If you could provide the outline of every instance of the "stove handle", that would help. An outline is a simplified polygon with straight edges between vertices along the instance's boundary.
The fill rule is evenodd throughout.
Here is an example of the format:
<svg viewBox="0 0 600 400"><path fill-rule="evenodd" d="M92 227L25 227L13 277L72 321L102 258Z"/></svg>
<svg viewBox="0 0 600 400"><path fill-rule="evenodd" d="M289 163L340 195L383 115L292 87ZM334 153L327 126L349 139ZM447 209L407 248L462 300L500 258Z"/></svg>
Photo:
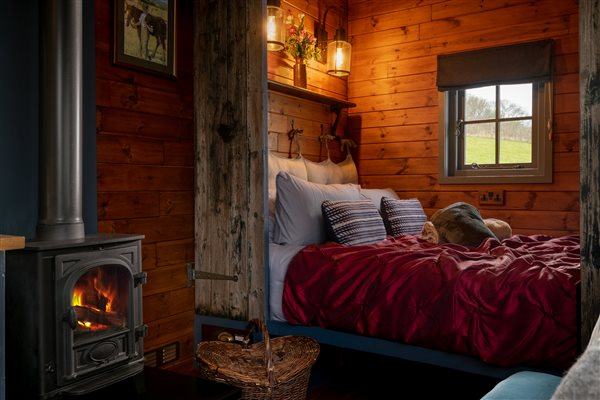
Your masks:
<svg viewBox="0 0 600 400"><path fill-rule="evenodd" d="M73 331L77 328L77 315L74 308L70 307L68 311L64 314L63 321L67 322Z"/></svg>
<svg viewBox="0 0 600 400"><path fill-rule="evenodd" d="M141 273L134 274L134 287L136 287L140 285L145 285L147 282L147 273L145 272L139 272Z"/></svg>

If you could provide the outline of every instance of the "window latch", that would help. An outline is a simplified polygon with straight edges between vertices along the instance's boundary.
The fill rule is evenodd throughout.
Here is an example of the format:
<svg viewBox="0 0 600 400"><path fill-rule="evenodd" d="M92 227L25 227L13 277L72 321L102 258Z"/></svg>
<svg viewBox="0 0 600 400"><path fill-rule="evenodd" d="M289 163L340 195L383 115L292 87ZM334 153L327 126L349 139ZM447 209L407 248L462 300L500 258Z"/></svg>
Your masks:
<svg viewBox="0 0 600 400"><path fill-rule="evenodd" d="M458 119L460 120L457 120L456 125L455 136L458 137L463 133L464 126L464 122L462 119Z"/></svg>

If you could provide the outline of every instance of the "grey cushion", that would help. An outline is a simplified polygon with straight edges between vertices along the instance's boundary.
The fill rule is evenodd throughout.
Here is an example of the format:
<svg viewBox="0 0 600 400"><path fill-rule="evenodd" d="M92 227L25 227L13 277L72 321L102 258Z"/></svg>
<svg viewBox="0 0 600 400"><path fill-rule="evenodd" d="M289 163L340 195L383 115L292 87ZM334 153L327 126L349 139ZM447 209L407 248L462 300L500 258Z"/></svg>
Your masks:
<svg viewBox="0 0 600 400"><path fill-rule="evenodd" d="M276 217L273 238L274 243L283 244L306 245L317 243L323 243L326 239L325 227L322 215L321 204L326 200L360 200L359 186L352 184L334 184L328 185L312 183L281 171L276 177L277 194L275 208Z"/></svg>
<svg viewBox="0 0 600 400"><path fill-rule="evenodd" d="M386 197L396 199L400 199L396 193L393 189L389 188L377 189L378 188L370 189L361 188L360 190L361 198L370 199L379 211L381 206L381 198L385 196Z"/></svg>

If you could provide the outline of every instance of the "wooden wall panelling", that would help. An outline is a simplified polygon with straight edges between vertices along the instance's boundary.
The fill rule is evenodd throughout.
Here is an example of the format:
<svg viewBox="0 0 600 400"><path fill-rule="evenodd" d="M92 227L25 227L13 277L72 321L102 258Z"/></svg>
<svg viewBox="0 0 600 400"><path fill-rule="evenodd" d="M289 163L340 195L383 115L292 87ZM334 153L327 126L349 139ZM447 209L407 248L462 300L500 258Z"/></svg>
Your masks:
<svg viewBox="0 0 600 400"><path fill-rule="evenodd" d="M431 5L431 12L432 18L436 20L446 18L451 18L457 15L476 14L480 12L498 9L508 6L524 5L525 4L530 3L530 0L520 0L496 1L481 2L476 8L472 6L471 0L454 0L452 1L445 1Z"/></svg>
<svg viewBox="0 0 600 400"><path fill-rule="evenodd" d="M153 269L157 267L156 260L156 244L142 244L142 261L143 269L146 271Z"/></svg>
<svg viewBox="0 0 600 400"><path fill-rule="evenodd" d="M193 121L192 118L178 118L162 115L158 115L142 112L134 112L121 109L117 109L98 107L96 120L97 124L96 131L103 132L117 132L129 135L140 135L146 138L151 138L177 140L192 140Z"/></svg>
<svg viewBox="0 0 600 400"><path fill-rule="evenodd" d="M581 50L580 55L581 127L581 223L582 227L581 260L581 344L583 349L588 343L591 333L600 313L600 235L598 227L600 223L600 163L598 157L600 149L600 120L598 116L600 109L600 99L598 95L598 87L600 76L600 44L598 39L600 35L600 1L581 1L579 8L580 12Z"/></svg>
<svg viewBox="0 0 600 400"><path fill-rule="evenodd" d="M330 134L334 115L327 105L316 103L312 101L301 99L271 91L269 91L269 149L281 156L287 157L289 153L290 141L288 135L293 120L295 129L303 129L302 134L299 139L302 153L305 157L314 161L321 161L326 159L326 149L319 139L322 125L323 134ZM329 146L331 158L338 163L343 157L340 148L339 142L331 142ZM343 122L338 128L338 134L344 131L345 127ZM292 158L297 154L295 143L292 147Z"/></svg>
<svg viewBox="0 0 600 400"><path fill-rule="evenodd" d="M358 107L349 110L348 134L359 143L358 156L360 183L368 187L392 187L402 197L418 197L429 214L456 201L467 201L481 208L483 215L501 217L514 222L516 232L530 234L543 232L556 234L577 233L579 229L577 222L579 195L577 160L579 156L578 61L578 16L577 1L573 0L557 3L550 0L491 2L479 3L463 0L408 1L404 2L385 1L377 2L349 0L350 15L349 28L353 45L352 73L349 78L349 100L356 103ZM554 39L555 88L554 93L554 180L552 184L521 185L439 185L438 180L438 109L435 78L438 54L448 53L536 40L546 38ZM503 206L478 206L478 190L504 189L506 202ZM529 209L538 219L525 217ZM539 222L540 217L554 222Z"/></svg>
<svg viewBox="0 0 600 400"><path fill-rule="evenodd" d="M372 17L399 11L410 12L410 10L422 6L426 6L430 10L431 5L444 2L444 0L406 0L402 1L392 0L381 0L377 1L363 0L349 0L349 19L352 20L358 19L367 16ZM398 17L402 17L399 14Z"/></svg>
<svg viewBox="0 0 600 400"><path fill-rule="evenodd" d="M266 87L266 60L262 31L264 10L254 2L235 0L226 2L210 0L194 2L194 56L194 103L196 140L196 269L228 276L238 276L238 281L199 280L196 284L196 304L200 313L242 320L264 316L264 297L265 201L264 196L267 92Z"/></svg>
<svg viewBox="0 0 600 400"><path fill-rule="evenodd" d="M103 192L98 194L98 218L101 220L112 220L129 218L158 217L160 214L159 207L159 193L151 191L137 192L126 192L117 191L113 192Z"/></svg>
<svg viewBox="0 0 600 400"><path fill-rule="evenodd" d="M194 310L178 314L163 319L157 320L148 324L148 330L149 334L145 339L149 347L154 348L159 347L164 342L171 343L184 334L188 335L193 334L194 325L190 325L189 321L194 319Z"/></svg>
<svg viewBox="0 0 600 400"><path fill-rule="evenodd" d="M151 140L133 137L125 137L121 134L104 134L99 134L96 142L97 156L97 162L115 164L125 163L140 164L149 164L160 165L164 163L164 146L162 142L155 140Z"/></svg>
<svg viewBox="0 0 600 400"><path fill-rule="evenodd" d="M142 269L148 272L148 283L143 289L144 322L149 325L149 336L145 342L146 352L178 340L184 354L193 353L193 316L194 308L193 289L187 288L186 263L193 261L193 240L194 236L193 215L193 143L191 39L192 23L190 2L178 2L177 29L177 79L169 79L112 64L112 2L96 0L95 4L96 24L97 161L98 215L100 232L136 233L146 235L142 245ZM192 366L191 358L180 359L174 363ZM186 251L167 249L179 249L185 245Z"/></svg>
<svg viewBox="0 0 600 400"><path fill-rule="evenodd" d="M504 27L541 20L546 21L577 13L577 0L565 0L558 2L551 0L540 0L524 4L520 4L474 13L468 13L473 11L473 4L466 3L462 9L455 9L456 14L452 17L439 18L432 15L432 21L419 24L420 40L435 38L438 39L448 35L457 35L475 31L479 32L489 30L491 20L493 25Z"/></svg>
<svg viewBox="0 0 600 400"><path fill-rule="evenodd" d="M576 8L573 13L551 18L547 20L527 22L516 25L510 25L511 29L491 23L486 26L492 27L481 31L470 31L462 33L455 33L450 28L440 36L436 36L426 40L420 40L416 42L407 42L385 46L379 48L353 49L353 55L352 64L356 66L392 62L396 60L461 51L479 48L483 46L494 46L541 39L576 33L572 29L572 21L577 21Z"/></svg>
<svg viewBox="0 0 600 400"><path fill-rule="evenodd" d="M144 298L144 307L143 311L144 321L147 323L152 323L190 310L189 305L194 303L194 288L186 288L170 291L163 292L158 294L146 296ZM163 341L161 344L165 344ZM193 322L191 324L193 327Z"/></svg>

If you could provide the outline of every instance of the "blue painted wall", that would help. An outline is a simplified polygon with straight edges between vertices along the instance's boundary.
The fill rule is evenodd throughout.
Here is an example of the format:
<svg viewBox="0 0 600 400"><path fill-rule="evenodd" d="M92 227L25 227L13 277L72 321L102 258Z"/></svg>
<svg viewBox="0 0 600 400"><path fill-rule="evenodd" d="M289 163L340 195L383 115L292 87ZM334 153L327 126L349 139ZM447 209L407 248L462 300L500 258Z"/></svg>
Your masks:
<svg viewBox="0 0 600 400"><path fill-rule="evenodd" d="M39 76L39 31L38 0L5 1L4 16L0 29L3 45L3 61L0 65L1 88L0 93L0 234L8 234L24 236L31 238L35 237L38 209L38 178ZM93 233L97 232L96 183L95 113L95 51L94 28L94 2L83 0L83 64L84 68L83 107L83 215L86 233Z"/></svg>

